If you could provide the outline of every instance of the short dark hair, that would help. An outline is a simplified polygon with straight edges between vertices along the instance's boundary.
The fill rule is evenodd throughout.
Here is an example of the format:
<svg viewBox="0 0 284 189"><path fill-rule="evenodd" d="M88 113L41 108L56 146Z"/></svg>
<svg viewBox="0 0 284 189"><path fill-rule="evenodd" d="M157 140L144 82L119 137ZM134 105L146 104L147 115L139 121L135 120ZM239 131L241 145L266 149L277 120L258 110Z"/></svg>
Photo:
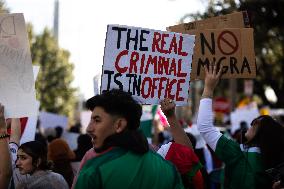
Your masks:
<svg viewBox="0 0 284 189"><path fill-rule="evenodd" d="M92 111L93 111L95 107L100 107L104 109L104 111L111 115L121 116L127 120L127 128L130 129L138 129L140 125L140 119L142 115L142 106L136 101L132 98L131 94L128 93L119 89L112 89L110 90L103 93L104 94L97 95L87 100L86 105L86 107Z"/></svg>

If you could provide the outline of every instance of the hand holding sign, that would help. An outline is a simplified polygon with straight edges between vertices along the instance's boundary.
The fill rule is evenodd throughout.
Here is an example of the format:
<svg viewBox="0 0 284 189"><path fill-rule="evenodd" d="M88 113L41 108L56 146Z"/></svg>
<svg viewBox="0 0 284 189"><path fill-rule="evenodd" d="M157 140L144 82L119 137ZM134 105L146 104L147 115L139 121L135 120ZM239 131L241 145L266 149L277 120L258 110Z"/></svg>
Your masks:
<svg viewBox="0 0 284 189"><path fill-rule="evenodd" d="M205 68L205 79L204 90L202 96L204 98L212 98L214 90L218 83L221 76L223 67L221 65L220 69L217 69L217 66L213 64Z"/></svg>
<svg viewBox="0 0 284 189"><path fill-rule="evenodd" d="M161 104L161 109L166 117L168 118L169 117L175 116L175 104L172 100L168 99L163 99L165 100L162 100L160 104Z"/></svg>

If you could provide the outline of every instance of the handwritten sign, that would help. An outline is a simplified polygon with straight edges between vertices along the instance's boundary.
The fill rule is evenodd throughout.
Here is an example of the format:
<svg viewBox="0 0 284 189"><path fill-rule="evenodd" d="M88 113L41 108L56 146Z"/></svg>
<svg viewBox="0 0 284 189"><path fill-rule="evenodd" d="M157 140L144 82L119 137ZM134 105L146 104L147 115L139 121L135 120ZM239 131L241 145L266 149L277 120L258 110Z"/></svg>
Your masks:
<svg viewBox="0 0 284 189"><path fill-rule="evenodd" d="M184 23L173 26L168 27L167 30L172 31L177 31L198 30L211 29L232 28L249 28L251 24L250 23L249 17L247 12L245 11L241 11L243 12L236 12L229 14L213 17L201 20L197 20L192 22Z"/></svg>
<svg viewBox="0 0 284 189"><path fill-rule="evenodd" d="M196 41L194 51L192 66L191 79L204 79L204 71L203 66L207 66L210 64L224 65L222 78L256 78L255 54L254 51L253 28L247 28L250 26L247 12L238 12L230 14L197 21L168 27L170 31L196 35Z"/></svg>
<svg viewBox="0 0 284 189"><path fill-rule="evenodd" d="M34 79L29 46L27 34L23 14L2 14L0 17L0 92L0 101L5 107L5 114L6 118L12 118L36 116L37 114L36 97L35 99Z"/></svg>
<svg viewBox="0 0 284 189"><path fill-rule="evenodd" d="M105 49L103 71L102 77L101 92L115 88L119 88L132 94L134 98L143 104L159 104L160 99L169 98L175 101L177 105L183 105L187 104L192 57L195 38L191 35L180 34L171 32L167 32L141 28L115 25L108 25Z"/></svg>
<svg viewBox="0 0 284 189"><path fill-rule="evenodd" d="M207 66L212 63L218 66L223 65L222 78L255 78L256 76L255 55L254 51L253 34L253 29L249 28L235 29L231 29L227 28L227 29L206 30L188 31L192 34L196 34L196 39L195 52L193 56L193 60L191 76L192 79L200 79L204 78L204 71L203 66Z"/></svg>

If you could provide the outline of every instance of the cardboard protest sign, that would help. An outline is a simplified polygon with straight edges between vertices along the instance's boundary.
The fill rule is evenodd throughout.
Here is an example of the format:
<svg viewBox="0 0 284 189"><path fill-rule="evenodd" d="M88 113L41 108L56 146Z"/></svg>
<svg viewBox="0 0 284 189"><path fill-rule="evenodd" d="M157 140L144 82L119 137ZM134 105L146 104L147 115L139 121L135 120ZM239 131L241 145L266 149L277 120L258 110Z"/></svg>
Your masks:
<svg viewBox="0 0 284 189"><path fill-rule="evenodd" d="M187 104L190 76L192 58L194 43L194 36L141 28L115 25L108 25L104 57L104 62L102 74L101 92L115 88L119 88L132 94L134 98L143 104L159 104L160 99L169 98L175 101L177 105L183 105Z"/></svg>
<svg viewBox="0 0 284 189"><path fill-rule="evenodd" d="M206 19L188 23L189 24L182 24L168 27L168 30L181 33L190 34L196 34L196 43L194 51L191 76L191 79L202 79L204 76L204 72L202 66L211 63L219 65L221 62L224 67L222 78L256 78L256 71L254 47L253 34L253 28L248 28L250 25L248 16L246 11L244 11Z"/></svg>
<svg viewBox="0 0 284 189"><path fill-rule="evenodd" d="M207 30L189 31L189 33L196 34L196 39L195 52L193 58L192 70L191 74L191 78L198 79L204 78L204 70L201 66L207 66L212 63L218 66L223 65L222 78L256 78L256 73L255 58L253 36L253 29L249 28L237 29L230 29L225 29Z"/></svg>
<svg viewBox="0 0 284 189"><path fill-rule="evenodd" d="M37 112L34 84L34 79L29 46L28 38L26 30L25 22L23 14L1 14L0 17L0 92L0 101L5 107L5 117L10 118L14 117L15 118L23 117L36 116Z"/></svg>
<svg viewBox="0 0 284 189"><path fill-rule="evenodd" d="M195 47L194 51L192 67L191 75L191 79L204 79L204 71L203 66L207 66L212 63L218 66L223 65L223 73L222 78L255 78L256 76L255 56L254 49L253 33L253 29L249 28L240 28L242 29L234 28L228 28L224 29L219 29L197 30L189 30L185 33L196 35Z"/></svg>
<svg viewBox="0 0 284 189"><path fill-rule="evenodd" d="M243 12L236 12L229 14L213 17L201 20L199 20L187 23L183 23L178 25L168 27L167 30L182 33L186 33L186 31L191 30L199 30L210 29L231 28L246 28L250 27L250 23L248 15L246 11L241 11Z"/></svg>

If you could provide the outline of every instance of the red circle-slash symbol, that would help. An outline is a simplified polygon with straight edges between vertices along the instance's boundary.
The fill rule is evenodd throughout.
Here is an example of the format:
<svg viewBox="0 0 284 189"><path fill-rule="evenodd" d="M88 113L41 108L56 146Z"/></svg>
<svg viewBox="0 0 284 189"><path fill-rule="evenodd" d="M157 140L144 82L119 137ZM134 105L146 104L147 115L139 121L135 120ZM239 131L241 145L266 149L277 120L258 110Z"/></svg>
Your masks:
<svg viewBox="0 0 284 189"><path fill-rule="evenodd" d="M217 43L219 49L222 53L226 55L230 55L234 53L238 50L238 46L239 46L237 37L235 36L233 32L229 31L224 31L219 35ZM224 45L220 45L224 43L229 47L224 47Z"/></svg>

